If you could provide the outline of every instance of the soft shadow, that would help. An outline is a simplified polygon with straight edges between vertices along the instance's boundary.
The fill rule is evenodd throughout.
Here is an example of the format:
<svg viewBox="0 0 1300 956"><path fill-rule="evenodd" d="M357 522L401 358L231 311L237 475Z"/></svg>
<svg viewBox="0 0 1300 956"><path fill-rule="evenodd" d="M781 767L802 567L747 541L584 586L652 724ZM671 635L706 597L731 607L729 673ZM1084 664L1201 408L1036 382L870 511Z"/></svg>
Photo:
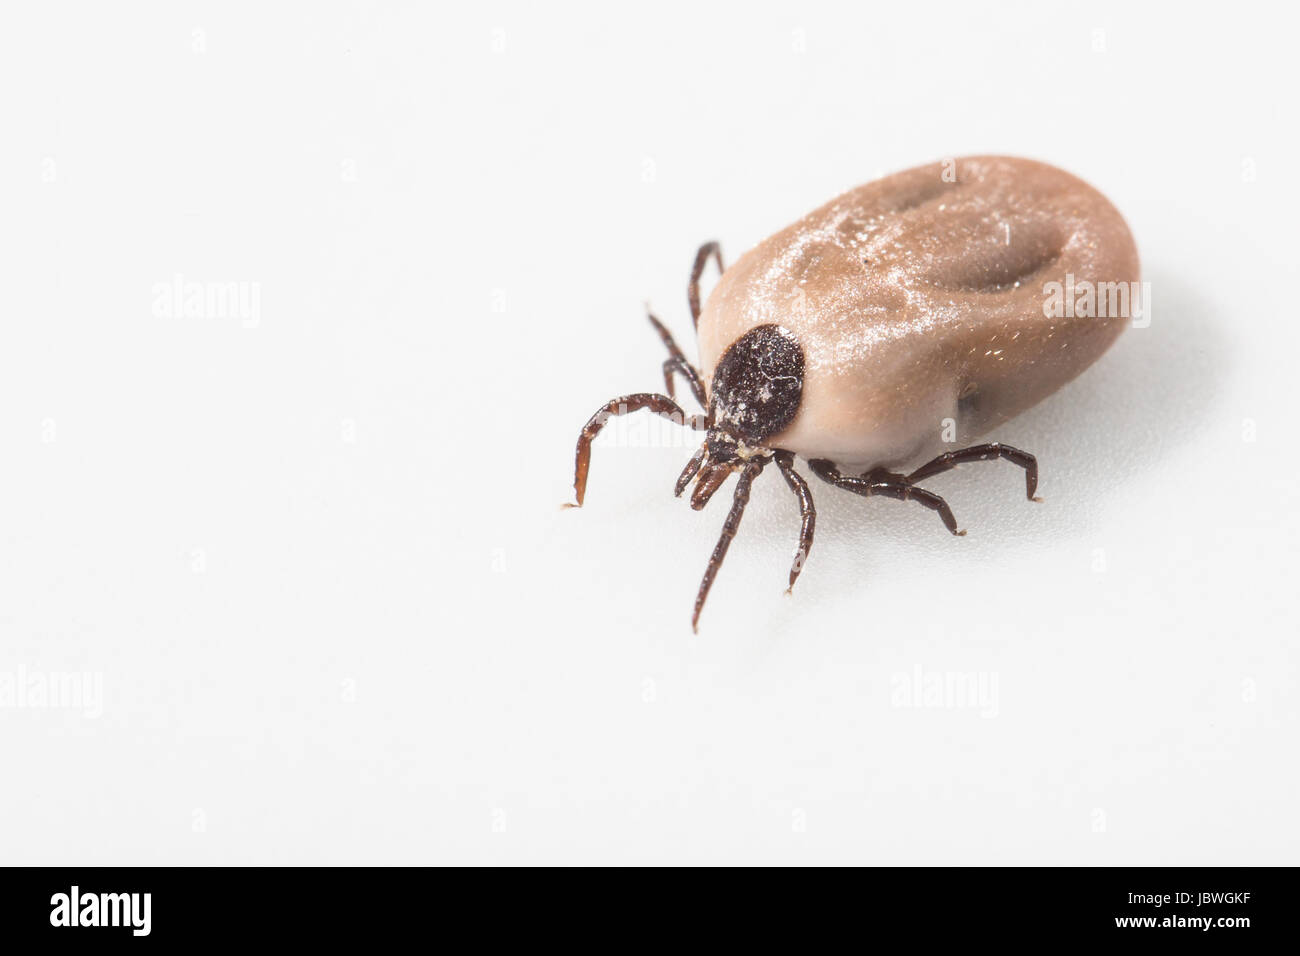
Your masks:
<svg viewBox="0 0 1300 956"><path fill-rule="evenodd" d="M1235 358L1218 306L1180 276L1158 271L1149 276L1153 303L1150 326L1126 329L1111 350L1073 382L1035 408L1006 424L993 436L1039 455L1043 494L1054 504L1052 523L1075 528L1094 523L1128 478L1158 466L1192 441L1210 422Z"/></svg>

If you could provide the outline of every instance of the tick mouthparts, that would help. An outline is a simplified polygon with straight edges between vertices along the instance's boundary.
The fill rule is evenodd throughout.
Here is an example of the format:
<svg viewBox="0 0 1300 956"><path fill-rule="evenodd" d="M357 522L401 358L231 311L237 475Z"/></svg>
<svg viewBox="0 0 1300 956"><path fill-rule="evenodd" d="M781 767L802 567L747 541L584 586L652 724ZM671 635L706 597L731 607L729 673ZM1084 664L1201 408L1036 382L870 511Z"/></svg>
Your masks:
<svg viewBox="0 0 1300 956"><path fill-rule="evenodd" d="M703 509L714 494L725 482L733 470L730 465L711 465L702 469L696 479L696 485L692 493L690 501L691 508L698 511Z"/></svg>

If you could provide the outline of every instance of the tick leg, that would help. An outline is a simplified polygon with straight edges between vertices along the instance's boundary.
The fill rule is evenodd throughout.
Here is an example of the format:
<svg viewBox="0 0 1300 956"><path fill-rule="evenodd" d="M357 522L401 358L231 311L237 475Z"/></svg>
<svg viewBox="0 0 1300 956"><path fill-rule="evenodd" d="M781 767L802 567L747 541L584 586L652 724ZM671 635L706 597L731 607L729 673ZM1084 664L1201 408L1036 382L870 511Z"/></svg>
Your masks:
<svg viewBox="0 0 1300 956"><path fill-rule="evenodd" d="M872 472L860 477L843 476L830 461L818 459L810 462L810 466L816 475L832 485L865 497L882 496L905 501L915 501L937 513L948 530L958 536L966 535L964 530L958 530L956 520L951 510L942 497L911 484L908 477L885 472Z"/></svg>
<svg viewBox="0 0 1300 956"><path fill-rule="evenodd" d="M793 468L794 456L788 451L777 451L774 456L777 465L788 484L800 501L801 513L801 526L799 542L790 573L787 593L791 592L794 585L810 552L814 536L816 512L812 496L808 484Z"/></svg>
<svg viewBox="0 0 1300 956"><path fill-rule="evenodd" d="M647 317L660 336L670 355L663 365L666 393L675 400L674 373L679 373L687 380L696 399L703 408L707 405L703 383L699 372L688 360L667 328L651 313L647 312Z"/></svg>
<svg viewBox="0 0 1300 956"><path fill-rule="evenodd" d="M569 507L581 507L584 500L590 462L591 442L611 417L646 409L677 424L682 424L700 431L708 428L702 415L688 415L668 396L656 393L637 393L613 399L594 414L582 431L577 442L576 450L574 486L576 502Z"/></svg>
<svg viewBox="0 0 1300 956"><path fill-rule="evenodd" d="M701 378L697 370L682 358L670 358L663 363L663 371L666 389L669 396L675 398L674 373L681 374L687 381L693 394L701 407L707 407L707 402Z"/></svg>
<svg viewBox="0 0 1300 956"><path fill-rule="evenodd" d="M741 471L734 494L732 506L726 519L720 536L709 561L696 598L692 620L692 629L698 633L698 620L710 589L735 534L750 496L750 490L753 480L767 463L767 459L756 459L750 461Z"/></svg>
<svg viewBox="0 0 1300 956"><path fill-rule="evenodd" d="M716 241L710 241L705 243L698 249L692 269L688 290L688 296L691 314L694 323L697 328L701 310L699 290L699 282L710 255L714 258L720 273L725 271L720 250L720 244Z"/></svg>
<svg viewBox="0 0 1300 956"><path fill-rule="evenodd" d="M1034 501L1041 501L1035 495L1038 479L1038 468L1035 456L1013 447L994 442L982 444L943 454L906 476L908 482L915 482L951 469L964 462L993 460L1003 458L1023 468L1025 472L1027 497Z"/></svg>

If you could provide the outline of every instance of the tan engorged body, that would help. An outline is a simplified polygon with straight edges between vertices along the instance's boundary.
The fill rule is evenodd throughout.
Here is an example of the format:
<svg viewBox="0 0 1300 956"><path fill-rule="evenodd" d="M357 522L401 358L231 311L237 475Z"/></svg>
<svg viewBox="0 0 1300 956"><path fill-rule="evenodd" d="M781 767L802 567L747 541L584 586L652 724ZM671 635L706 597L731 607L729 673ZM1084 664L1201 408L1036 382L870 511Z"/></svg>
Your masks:
<svg viewBox="0 0 1300 956"><path fill-rule="evenodd" d="M698 330L701 365L707 383L726 348L753 327L773 322L793 332L805 352L802 402L794 420L766 444L809 458L826 458L848 467L900 467L954 447L943 439L946 420L956 421L958 443L966 443L1040 401L1096 361L1129 321L1128 315L1070 317L1044 314L1048 282L1135 283L1139 277L1137 250L1123 218L1101 194L1072 175L1038 162L1000 157L971 157L905 171L847 192L750 250L726 271L704 305Z"/></svg>

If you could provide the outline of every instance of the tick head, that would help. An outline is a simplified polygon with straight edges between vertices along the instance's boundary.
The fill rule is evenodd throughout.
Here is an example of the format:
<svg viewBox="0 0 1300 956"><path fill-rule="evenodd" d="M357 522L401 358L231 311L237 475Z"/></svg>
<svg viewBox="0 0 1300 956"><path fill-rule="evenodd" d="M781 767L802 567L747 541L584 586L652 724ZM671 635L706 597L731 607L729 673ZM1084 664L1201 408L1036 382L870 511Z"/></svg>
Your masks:
<svg viewBox="0 0 1300 956"><path fill-rule="evenodd" d="M768 440L786 427L794 418L800 408L804 371L804 352L791 332L775 324L766 324L750 329L724 352L713 374L708 413L709 427L705 447L706 451L690 503L697 510L703 507L731 472L742 468L751 458L771 456Z"/></svg>
<svg viewBox="0 0 1300 956"><path fill-rule="evenodd" d="M761 447L793 420L800 407L805 364L803 350L791 331L773 324L754 327L738 339L725 351L718 363L712 379L709 413L711 444L715 431L737 445Z"/></svg>

